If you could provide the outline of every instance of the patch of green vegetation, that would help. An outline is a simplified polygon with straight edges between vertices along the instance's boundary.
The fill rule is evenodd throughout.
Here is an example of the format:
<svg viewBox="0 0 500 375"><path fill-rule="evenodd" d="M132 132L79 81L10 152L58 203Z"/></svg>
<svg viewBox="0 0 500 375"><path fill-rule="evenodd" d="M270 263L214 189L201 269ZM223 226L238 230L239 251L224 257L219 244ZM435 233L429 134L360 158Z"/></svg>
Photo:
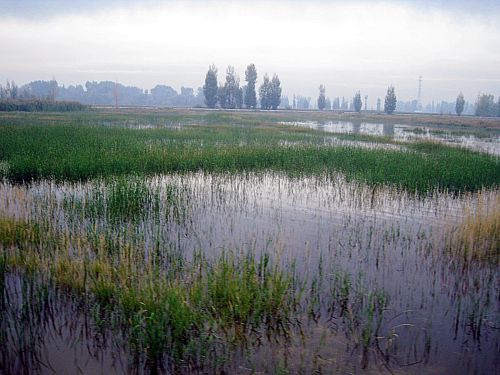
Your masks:
<svg viewBox="0 0 500 375"><path fill-rule="evenodd" d="M189 263L185 263L181 272L165 274L154 261L148 260L135 248L124 249L110 257L98 252L107 247L104 243L100 249L81 249L83 257L70 258L64 250L69 237L51 232L51 236L43 233L41 239L45 251L38 252L29 238L25 238L23 250L14 248L5 253L0 266L0 272L25 271L33 272L32 262L36 262L36 274L43 274L45 282L71 293L74 300L84 300L93 307L95 324L127 340L131 355L146 363L147 368L153 372L161 370L166 362L174 368L207 366L216 370L227 362L242 348L248 349L262 341L264 336L273 341L286 340L294 328L307 324L308 320L302 313L301 303L305 303L305 310L311 310L313 301L302 300L303 290L307 287L297 274L273 264L268 255L264 254L257 258L252 255L237 256L227 252L209 262L199 254ZM343 273L340 286L337 278L324 288L330 288L332 295L321 302L331 307L348 326L348 335L366 348L372 347L379 332L381 311L387 306L384 295L376 290L360 289L359 285L353 286L349 275ZM30 282L38 289L47 287L42 279L34 277ZM8 227L16 232L16 225L26 229L30 224L11 221ZM30 300L35 307L42 303L38 295L31 295ZM314 284L310 293L323 294ZM93 258L84 253L89 250L97 252Z"/></svg>
<svg viewBox="0 0 500 375"><path fill-rule="evenodd" d="M294 274L283 270L272 262L267 254L257 258L252 255L237 256L227 251L209 262L200 252L189 262L184 259L176 264L181 268L166 271L156 254L146 254L125 243L115 252L108 251L111 247L104 235L99 235L99 243L85 236L48 230L40 231L38 226L27 222L2 219L0 226L2 257L0 272L33 271L44 275L44 279L73 292L75 296L90 298L103 314L113 314L113 319L107 325L109 329L125 333L132 349L138 355L145 356L149 366L155 369L164 361L185 364L193 360L204 361L196 357L218 337L223 337L224 341L217 344L230 347L243 344L262 331L271 331L276 335L285 335L299 297ZM70 246L73 250L73 256L67 251ZM38 233L35 238L31 233Z"/></svg>
<svg viewBox="0 0 500 375"><path fill-rule="evenodd" d="M77 197L73 196L64 199L64 207L69 210L74 214L79 214L87 218L105 218L114 223L125 221L136 221L144 218L150 213L158 215L160 200L159 192L149 187L143 179L136 176L119 176L114 178L107 178L96 185L82 197Z"/></svg>
<svg viewBox="0 0 500 375"><path fill-rule="evenodd" d="M184 222L187 218L186 199L187 187L182 188L182 195L179 187L169 184L159 186L140 176L134 175L108 176L104 179L95 181L88 188L83 188L79 194L65 193L61 203L69 220L89 220L94 225L100 222L108 222L114 224L128 223L137 224L141 221L150 220L157 222L162 218L172 218L178 223Z"/></svg>
<svg viewBox="0 0 500 375"><path fill-rule="evenodd" d="M189 260L181 258L167 270L155 253L147 254L125 242L117 251L109 252L111 246L105 236L99 235L99 243L85 235L54 230L42 230L38 224L2 218L0 222L1 255L0 262L0 277L11 272L27 272L33 276L28 282L33 284L34 289L45 289L50 285L71 292L74 300L86 301L97 314L93 317L97 324L127 340L132 355L139 357L154 372L167 363L177 368L188 366L211 366L217 374L217 368L237 352L238 348L247 348L259 343L264 335L273 341L288 338L295 326L301 327L310 318L303 313L316 310L320 303L331 308L348 326L348 334L367 348L373 346L380 329L382 311L387 307L387 299L381 291L363 288L360 280L353 282L350 275L338 272L324 279L322 271L309 285L292 267L278 266L266 252L257 257L250 253L237 255L229 251L225 251L209 260L199 251ZM36 306L44 304L48 294L30 296L30 305ZM224 353L226 358L221 358L218 353ZM6 333L0 328L0 335Z"/></svg>
<svg viewBox="0 0 500 375"><path fill-rule="evenodd" d="M89 109L89 107L78 102L66 101L54 101L42 99L0 99L0 111L5 112L19 111L28 112L58 112L81 111Z"/></svg>
<svg viewBox="0 0 500 375"><path fill-rule="evenodd" d="M135 174L141 176L177 172L199 171L216 172L278 171L293 175L315 175L341 171L350 179L355 179L378 185L387 184L422 193L437 189L455 192L476 190L497 185L500 181L500 161L495 157L435 143L418 143L407 145L414 152L325 145L326 134L317 131L260 122L251 125L233 124L172 126L142 129L106 126L106 117L112 117L114 122L131 121L129 117L120 114L114 119L110 114L88 113L70 117L75 123L53 126L0 124L0 159L10 167L5 173L10 180L22 182L45 178L61 181L78 181L113 175ZM342 139L372 142L377 137L353 135L342 135ZM217 113L207 114L208 122L218 122L226 115L234 119L233 114ZM149 115L158 123L160 116L155 114L146 115L132 115L133 122L141 119L147 124ZM250 115L243 123L256 120ZM41 119L42 123L53 120ZM244 118L244 113L236 115Z"/></svg>

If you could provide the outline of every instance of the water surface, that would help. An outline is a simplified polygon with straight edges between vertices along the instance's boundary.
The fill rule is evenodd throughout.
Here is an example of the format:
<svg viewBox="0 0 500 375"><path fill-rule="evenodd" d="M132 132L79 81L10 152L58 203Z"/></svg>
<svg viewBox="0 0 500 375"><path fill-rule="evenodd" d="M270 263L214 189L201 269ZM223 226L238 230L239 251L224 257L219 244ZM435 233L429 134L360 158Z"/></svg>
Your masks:
<svg viewBox="0 0 500 375"><path fill-rule="evenodd" d="M195 250L201 250L209 258L226 251L238 253L270 254L285 270L293 266L309 285L320 282L322 286L317 292L318 302L312 311L304 311L302 327L287 345L289 353L307 353L315 344L324 358L335 358L334 362L326 362L323 367L332 371L360 371L364 367L376 372L427 373L447 373L460 374L493 373L500 365L500 269L487 264L465 264L449 255L448 240L466 214L480 205L495 208L498 192L494 191L458 196L435 192L423 197L390 188L374 188L361 183L349 182L340 174L332 177L294 178L272 173L236 175L192 173L181 175L159 176L146 180L147 187L161 198L159 208L143 207L146 214L135 221L110 222L107 216L87 217L80 208L89 203L97 190L108 195L106 183L97 181L81 184L56 184L48 180L22 186L0 183L0 212L2 216L33 220L50 220L51 225L64 232L75 233L96 230L127 238L145 252L153 251L160 244L163 251L177 253L190 260ZM366 323L366 299L381 295L387 302L387 307L380 315L380 325L377 330L377 344L364 353L356 343L360 333L353 322L354 316ZM270 340L241 359L242 363L264 366L268 360L278 360L277 352L283 353L283 343L279 345ZM50 353L64 340L74 340L70 332L65 331L54 345L44 340L42 345ZM339 291L348 284L351 312L343 310ZM177 196L181 211L175 211L167 202L173 190ZM104 351L105 363L111 363L111 355L124 356ZM382 357L380 347L391 354ZM72 312L62 307L63 316ZM81 319L74 323L81 327ZM304 306L309 303L306 295Z"/></svg>
<svg viewBox="0 0 500 375"><path fill-rule="evenodd" d="M381 136L388 137L396 141L409 142L417 140L438 141L450 145L459 146L496 155L500 155L500 134L498 130L494 130L467 128L462 128L450 126L427 126L363 122L333 121L327 122L306 121L302 122L281 122L285 125L289 125L305 127L322 131L329 133L350 134L362 134L374 136Z"/></svg>

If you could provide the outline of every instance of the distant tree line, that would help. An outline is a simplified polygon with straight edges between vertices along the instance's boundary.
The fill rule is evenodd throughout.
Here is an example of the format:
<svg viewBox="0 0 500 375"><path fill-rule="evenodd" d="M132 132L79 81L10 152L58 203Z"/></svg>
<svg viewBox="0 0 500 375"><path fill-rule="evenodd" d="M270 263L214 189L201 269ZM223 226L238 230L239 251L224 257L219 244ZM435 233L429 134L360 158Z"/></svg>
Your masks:
<svg viewBox="0 0 500 375"><path fill-rule="evenodd" d="M87 106L77 101L56 101L58 90L58 85L54 79L43 84L39 81L35 81L28 85L25 85L20 88L16 85L14 81L7 81L5 86L0 85L0 111L25 111L29 112L40 111L55 112L78 111L85 110Z"/></svg>
<svg viewBox="0 0 500 375"><path fill-rule="evenodd" d="M294 95L291 104L286 96L282 96L281 82L275 73L272 78L265 74L261 85L257 87L257 71L254 64L249 64L245 72L245 85L240 87L240 81L232 66L227 67L224 84L218 85L217 76L217 68L213 65L209 67L203 88L194 89L182 86L180 92L167 85L157 85L150 90L120 84L112 81L88 82L82 85L59 86L55 79L45 81L39 80L20 86L13 81L7 81L5 85L0 85L0 99L3 103L1 108L25 108L16 110L44 110L42 108L54 108L48 103L65 100L64 108L78 108L67 102L76 102L91 105L147 106L196 107L223 108L300 109L312 109L316 105L319 110L336 110L360 112L363 107L367 110L367 95L363 102L360 90L350 99L343 97L336 97L331 100L326 95L325 85L320 85L318 98L316 102L309 97ZM463 93L459 93L455 102L439 101L430 103L423 107L416 100L406 101L397 100L394 87L390 86L383 101L377 97L376 111L390 113L397 112L423 112L430 113L485 116L489 117L500 116L500 97L496 100L492 94L479 94L474 104L465 100Z"/></svg>
<svg viewBox="0 0 500 375"><path fill-rule="evenodd" d="M493 94L479 94L474 104L467 102L462 92L460 92L457 97L455 103L443 101L436 104L432 103L426 106L425 110L430 113L449 114L449 115L454 114L461 116L462 114L486 117L500 117L500 95L496 103Z"/></svg>
<svg viewBox="0 0 500 375"><path fill-rule="evenodd" d="M492 117L496 116L500 117L500 95L496 103L492 94L480 94L477 99L475 107L475 115L478 116ZM457 100L458 102L458 97Z"/></svg>
<svg viewBox="0 0 500 375"><path fill-rule="evenodd" d="M311 107L311 98L309 97L304 97L299 95L295 95L293 96L292 107L294 109L310 109ZM325 106L326 108L326 103Z"/></svg>
<svg viewBox="0 0 500 375"><path fill-rule="evenodd" d="M441 114L452 115L456 113L456 102L444 101L433 101L425 105L426 106L419 107L417 100L406 101L402 101L398 100L397 105L396 111L401 112L413 113L414 112L421 112L435 114ZM464 106L461 114L474 115L474 103L470 103L464 100Z"/></svg>
<svg viewBox="0 0 500 375"><path fill-rule="evenodd" d="M342 97L341 101L339 96L332 101L325 95L326 90L324 85L319 85L319 95L317 101L317 106L319 110L351 110L359 113L363 107L363 102L360 91L356 92L351 102ZM389 86L384 103L384 111L389 114L391 114L396 110L397 100L393 86ZM304 109L308 109L310 104L310 98L305 98L294 95L293 102L293 108ZM380 111L380 98L377 101L377 111ZM367 104L368 96L365 95L365 110L367 110Z"/></svg>
<svg viewBox="0 0 500 375"><path fill-rule="evenodd" d="M128 105L132 106L139 105L188 107L201 107L203 104L203 94L200 87L195 94L193 88L181 87L181 92L179 93L170 86L162 85L158 85L150 90L144 90L140 88L132 86L127 86L111 81L91 82L89 81L82 85L59 86L56 80L54 79L50 81L33 81L20 87L13 82L7 82L5 86L0 85L0 99L43 99L49 101L61 100L66 101L76 101L83 104L96 105Z"/></svg>
<svg viewBox="0 0 500 375"><path fill-rule="evenodd" d="M245 76L246 86L240 87L239 77L235 74L234 67L230 66L226 69L225 81L223 85L218 86L218 70L215 65L211 65L207 71L203 88L204 100L206 107L213 108L219 107L226 109L246 108L253 109L257 108L258 103L257 98L256 86L258 75L254 64L251 64L246 67ZM266 72L263 78L263 82L259 88L259 94L260 108L267 110L275 110L280 106L282 90L280 81L278 75L274 74L271 80Z"/></svg>
<svg viewBox="0 0 500 375"><path fill-rule="evenodd" d="M460 92L455 102L449 102L443 101L436 103L427 104L423 109L416 99L408 102L397 100L394 87L391 85L388 89L385 97L383 109L385 113L390 114L396 111L401 112L421 112L443 114L456 114L459 116L463 114L491 117L500 116L500 97L495 101L493 94L480 94L477 99L475 104L471 104L465 100L463 93ZM320 110L340 110L360 112L363 106L363 103L360 91L357 91L351 101L342 98L336 97L331 101L326 95L326 90L324 85L319 85L319 95L317 101L317 108ZM311 109L311 98L293 95L293 109ZM376 111L381 113L382 109L381 99L377 98L377 104ZM364 105L367 111L367 97L366 95Z"/></svg>
<svg viewBox="0 0 500 375"><path fill-rule="evenodd" d="M50 81L34 81L20 87L17 86L14 81L7 81L5 86L0 85L0 99L5 100L11 100L34 99L49 101L54 101L58 99L59 89L58 83L54 78Z"/></svg>
<svg viewBox="0 0 500 375"><path fill-rule="evenodd" d="M20 96L19 92L19 88L15 83L14 81L8 82L10 81L7 81L5 86L0 85L0 99L16 99Z"/></svg>
<svg viewBox="0 0 500 375"><path fill-rule="evenodd" d="M490 117L500 116L500 96L495 103L493 94L479 94L475 103L466 101L464 94L460 92L454 102L443 101L437 102L433 101L422 108L422 112L429 113L452 115L455 114L459 116L464 115L472 115ZM405 102L397 102L397 111L402 112L417 112L417 100Z"/></svg>

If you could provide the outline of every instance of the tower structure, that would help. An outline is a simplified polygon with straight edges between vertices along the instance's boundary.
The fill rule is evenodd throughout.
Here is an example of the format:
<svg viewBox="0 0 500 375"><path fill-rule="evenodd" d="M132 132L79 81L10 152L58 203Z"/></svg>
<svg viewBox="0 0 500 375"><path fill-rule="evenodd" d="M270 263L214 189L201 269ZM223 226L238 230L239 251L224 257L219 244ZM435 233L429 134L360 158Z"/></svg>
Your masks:
<svg viewBox="0 0 500 375"><path fill-rule="evenodd" d="M421 98L422 79L422 76L419 76L419 78L418 83L419 81L418 90L417 106L417 110L419 110L420 111L422 107Z"/></svg>
<svg viewBox="0 0 500 375"><path fill-rule="evenodd" d="M113 93L115 102L115 108L118 109L118 103L119 95L118 84L116 80L115 81L114 89Z"/></svg>

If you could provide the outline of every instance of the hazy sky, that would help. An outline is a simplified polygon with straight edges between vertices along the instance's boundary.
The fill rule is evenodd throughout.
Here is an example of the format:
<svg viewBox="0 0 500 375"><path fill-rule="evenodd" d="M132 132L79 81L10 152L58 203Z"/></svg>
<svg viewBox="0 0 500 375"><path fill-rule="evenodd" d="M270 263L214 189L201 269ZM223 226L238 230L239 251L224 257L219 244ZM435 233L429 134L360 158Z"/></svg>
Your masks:
<svg viewBox="0 0 500 375"><path fill-rule="evenodd" d="M467 98L473 102L479 91L500 95L500 1L197 1L68 1L0 0L0 82L12 79L21 84L32 80L56 78L61 84L83 83L87 80L117 80L122 83L147 88L160 84L168 84L179 90L181 85L197 88L202 85L208 65L214 63L219 67L219 80L223 79L227 65L233 64L242 81L247 63L255 62L260 80L265 72L279 74L285 95L300 94L316 98L320 83L326 84L327 95L352 97L357 90L369 96L369 106L374 106L376 97L384 97L388 84L394 84L398 98L408 100L416 98L419 74L423 76L423 103L433 100L454 100L461 89Z"/></svg>

